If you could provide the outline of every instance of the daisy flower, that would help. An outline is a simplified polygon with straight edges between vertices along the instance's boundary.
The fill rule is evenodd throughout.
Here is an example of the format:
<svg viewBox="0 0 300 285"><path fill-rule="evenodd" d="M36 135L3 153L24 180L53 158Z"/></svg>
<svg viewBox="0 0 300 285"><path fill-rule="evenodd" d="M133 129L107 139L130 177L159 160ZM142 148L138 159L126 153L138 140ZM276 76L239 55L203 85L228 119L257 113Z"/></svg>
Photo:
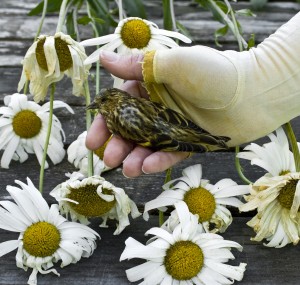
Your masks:
<svg viewBox="0 0 300 285"><path fill-rule="evenodd" d="M116 219L118 222L117 228L114 233L115 235L119 234L130 224L128 216L130 212L133 218L137 218L140 214L134 202L126 194L123 189L116 187L98 175L85 178L81 173L75 172L70 177L70 179L57 186L51 191L50 195L54 197L59 203L60 212L70 216L73 221L79 220L82 224L89 224L88 218L101 217L103 220L101 227L107 227L106 223L108 219Z"/></svg>
<svg viewBox="0 0 300 285"><path fill-rule="evenodd" d="M225 206L230 206L239 207L242 203L236 196L244 195L249 193L249 186L237 185L232 179L222 179L214 185L210 184L208 180L202 179L202 168L200 164L190 166L183 170L183 177L172 180L163 186L164 191L155 199L146 203L144 213L144 219L148 220L149 216L148 211L157 208L163 211L166 210L165 206L171 206L180 201L184 201L187 205L191 213L199 215L199 222L202 224L206 231L213 232L224 232L231 223L232 221L232 216L230 211ZM177 185L173 183L178 182Z"/></svg>
<svg viewBox="0 0 300 285"><path fill-rule="evenodd" d="M0 228L10 231L20 233L18 240L5 241L0 244L0 256L2 256L16 249L17 249L16 261L17 267L27 270L29 268L33 269L27 284L37 285L37 273L46 274L52 272L59 276L58 272L52 268L53 264L61 260L61 267L77 262L83 257L89 257L93 252L96 247L95 241L98 235L95 231L84 225L68 221L63 217L59 213L57 205L51 205L50 209L40 193L34 186L30 179L27 177L27 184L17 180L15 181L20 187L7 186L7 190L16 202L6 201L0 201Z"/></svg>
<svg viewBox="0 0 300 285"><path fill-rule="evenodd" d="M256 209L257 213L247 224L255 230L256 236L251 240L258 241L265 239L269 242L264 245L271 247L283 247L289 243L298 244L300 237L300 214L299 210L300 200L300 173L290 173L285 175L270 177L266 175L257 180L252 186L250 190L250 194L244 198L248 202L240 207L240 210L245 212Z"/></svg>
<svg viewBox="0 0 300 285"><path fill-rule="evenodd" d="M83 133L78 136L77 140L71 143L67 151L68 157L68 161L74 165L75 167L79 169L79 172L86 176L88 176L88 151L89 151L86 147L85 142L87 134L87 131L84 131ZM103 159L104 152L106 145L108 141L103 145L103 146L93 152L93 163L94 173L97 175L101 175L102 172L106 171L111 169L104 164Z"/></svg>
<svg viewBox="0 0 300 285"><path fill-rule="evenodd" d="M1 167L8 168L12 159L22 162L28 159L28 153L35 153L38 159L41 164L49 121L49 112L50 104L46 103L42 106L41 106L34 102L28 100L27 95L15 93L15 94L9 96L5 96L4 101L5 106L0 108L0 150L4 150L1 160ZM60 163L63 159L65 155L63 140L65 138L63 130L60 122L54 114L53 117L51 135L47 153L54 165L55 164ZM54 101L54 108L66 108L70 113L74 113L72 109L66 104L60 101ZM45 167L49 167L47 161Z"/></svg>
<svg viewBox="0 0 300 285"><path fill-rule="evenodd" d="M270 175L275 176L282 175L286 174L290 172L295 172L295 165L293 155L289 148L289 143L286 135L282 127L281 127L276 130L276 134L271 133L267 136L270 138L271 142L267 143L262 146L257 145L256 143L252 143L246 146L243 151L237 154L237 157L244 159L250 160L252 165L256 165L266 170Z"/></svg>
<svg viewBox="0 0 300 285"><path fill-rule="evenodd" d="M45 99L50 84L61 80L65 74L72 79L73 87L73 94L77 96L84 94L83 82L87 79L90 65L84 65L83 63L87 56L83 47L69 36L59 32L53 36L41 35L32 45L27 52L22 63L23 65L23 69L20 81L18 87L18 93L22 89L27 79L30 80L30 93L34 96L34 100L38 102Z"/></svg>
<svg viewBox="0 0 300 285"><path fill-rule="evenodd" d="M156 50L177 47L178 45L172 38L178 39L186 43L191 43L191 40L185 36L179 33L158 28L158 27L155 23L136 17L130 17L120 21L114 33L109 35L104 36L83 41L79 44L86 46L102 45L102 47L98 49L85 60L85 64L90 64L99 60L99 55L102 50L115 51L122 54L127 54L142 53L149 50Z"/></svg>
<svg viewBox="0 0 300 285"><path fill-rule="evenodd" d="M126 259L139 258L147 261L126 271L128 281L135 282L142 279L144 280L140 284L155 285L159 284L163 285L170 284L176 285L183 284L187 285L216 284L232 284L236 280L240 281L243 277L246 265L245 263L240 263L239 266L233 266L224 263L235 258L231 252L231 248L235 248L241 251L243 247L234 241L225 240L219 235L211 233L206 233L199 231L198 216L190 213L185 203L181 202L174 203L179 219L179 223L170 231L160 228L152 228L145 233L155 236L145 246L131 237L125 241L126 246L120 258L121 261Z"/></svg>

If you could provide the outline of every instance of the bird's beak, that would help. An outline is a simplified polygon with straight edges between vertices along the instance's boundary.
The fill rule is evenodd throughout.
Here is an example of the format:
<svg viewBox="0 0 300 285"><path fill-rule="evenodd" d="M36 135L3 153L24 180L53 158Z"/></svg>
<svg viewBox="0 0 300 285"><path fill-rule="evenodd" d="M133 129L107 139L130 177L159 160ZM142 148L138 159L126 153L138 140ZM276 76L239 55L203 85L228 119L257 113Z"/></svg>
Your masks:
<svg viewBox="0 0 300 285"><path fill-rule="evenodd" d="M86 110L97 109L98 109L98 106L96 102L92 102L89 106L86 107Z"/></svg>

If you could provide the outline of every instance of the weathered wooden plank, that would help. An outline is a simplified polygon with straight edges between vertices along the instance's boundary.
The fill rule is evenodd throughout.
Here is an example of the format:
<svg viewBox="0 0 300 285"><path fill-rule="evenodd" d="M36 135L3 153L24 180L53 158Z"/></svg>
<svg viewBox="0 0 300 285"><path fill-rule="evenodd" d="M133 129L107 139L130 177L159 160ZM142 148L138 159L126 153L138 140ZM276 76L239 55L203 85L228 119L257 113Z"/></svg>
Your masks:
<svg viewBox="0 0 300 285"><path fill-rule="evenodd" d="M214 153L196 154L190 158L181 162L173 168L172 177L174 179L182 176L181 172L185 167L199 163L203 165L203 178L211 181L211 183L215 183L221 179L226 178L230 178L240 184L244 184L240 179L235 169L233 153ZM165 173L161 173L145 175L137 178L125 178L120 167L116 169L102 174L102 176L115 185L124 189L133 200L141 207L148 201L155 198L162 190L161 186L164 184ZM39 166L34 155L31 155L29 159L22 164L12 161L10 169L0 169L0 200L8 197L6 190L6 185L14 185L14 179L25 181L28 176L36 186L38 186L39 174ZM51 167L45 171L45 181L44 192L47 200L52 201L47 194L57 185L66 180L65 173L74 171L75 169L65 158L62 163ZM266 172L257 167L251 166L247 161L241 160L241 164L245 169L245 174L250 180L254 181L263 175Z"/></svg>
<svg viewBox="0 0 300 285"><path fill-rule="evenodd" d="M113 227L106 229L99 228L94 225L94 229L100 233L102 239L98 243L97 248L92 256L88 259L82 259L78 264L72 265L62 269L57 266L57 269L61 275L59 278L51 274L38 276L38 284L67 285L71 284L75 285L84 283L91 285L101 285L130 284L126 277L125 270L142 263L144 260L134 260L119 262L119 258L125 246L124 241L130 236L145 244L147 238L143 234L150 228L157 225L157 216L151 216L150 222L145 222L140 218L132 222L130 226L119 236L113 236ZM236 258L231 264L236 265L242 262L247 262L247 266L244 278L239 284L248 285L294 285L299 284L299 270L300 256L299 247L289 246L282 249L265 248L261 243L250 242L250 238L253 234L252 230L246 226L247 218L235 218L232 224L224 235L224 238L236 241L244 247L243 252L232 251ZM22 285L26 283L31 271L26 272L20 269L15 266L15 252L0 258L0 284L11 285ZM0 230L0 241L17 238L17 234L10 233Z"/></svg>
<svg viewBox="0 0 300 285"><path fill-rule="evenodd" d="M0 66L19 66L22 59L31 42L35 35L39 21L39 17L30 17L18 10L19 4L13 2L8 11L4 2L0 8L0 25L6 28L0 31L0 39L5 40L0 43ZM259 11L256 18L246 17L241 18L240 21L244 30L244 34L246 39L254 32L258 44L260 42L274 32L279 27L299 11L300 4L296 3L285 3L283 6L278 3L270 3L264 11ZM216 48L212 34L216 30L222 26L212 19L211 13L203 10L202 8L197 7L188 1L179 2L175 2L177 18L188 30L191 34L194 42L193 44L205 44ZM149 19L162 26L162 11L158 8L160 4L159 1L148 3L146 0L145 5L149 5ZM47 34L54 34L57 22L57 15L52 14L46 18L43 26L42 33ZM223 49L238 49L234 37L229 35L219 40L223 45ZM91 37L91 29L88 27L80 27L80 31L82 39ZM249 3L240 3L238 8L249 8ZM17 8L17 12L12 21L13 10ZM25 10L30 3L21 8Z"/></svg>

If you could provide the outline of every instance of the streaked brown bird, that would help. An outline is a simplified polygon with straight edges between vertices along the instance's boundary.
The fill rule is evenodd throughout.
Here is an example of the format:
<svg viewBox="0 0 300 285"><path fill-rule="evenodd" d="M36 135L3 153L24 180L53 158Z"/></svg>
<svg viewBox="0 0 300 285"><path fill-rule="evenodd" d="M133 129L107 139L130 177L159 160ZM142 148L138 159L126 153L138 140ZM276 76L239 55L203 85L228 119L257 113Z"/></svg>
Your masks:
<svg viewBox="0 0 300 285"><path fill-rule="evenodd" d="M141 98L135 98L126 92L116 88L110 89L102 89L100 95L96 96L94 102L89 105L86 109L97 109L106 121L107 126L110 132L114 135L120 136L139 145L150 148L156 151L171 151L194 152L200 152L213 151L223 149L228 149L226 143L230 138L222 136L214 136L183 116L183 115L163 105Z"/></svg>

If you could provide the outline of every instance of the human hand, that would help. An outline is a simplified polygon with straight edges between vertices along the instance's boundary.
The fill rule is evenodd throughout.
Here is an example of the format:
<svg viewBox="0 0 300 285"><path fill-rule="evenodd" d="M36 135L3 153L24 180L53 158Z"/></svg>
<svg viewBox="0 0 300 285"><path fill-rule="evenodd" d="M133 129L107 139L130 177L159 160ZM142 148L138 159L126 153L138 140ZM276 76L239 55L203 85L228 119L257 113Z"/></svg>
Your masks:
<svg viewBox="0 0 300 285"><path fill-rule="evenodd" d="M164 152L160 151L154 152L147 148L136 145L131 142L127 141L120 137L114 136L107 145L104 154L104 161L106 165L112 168L119 166L123 163L123 174L127 177L136 177L144 173L151 173L160 172L165 170L187 157L190 153L180 152ZM114 53L108 52L103 52L100 56L101 63L109 72L118 77L127 80L121 88L129 93L133 96L147 98L149 97L146 90L142 86L141 82L143 81L142 68L143 55L125 56L120 56ZM104 144L111 135L106 125L105 121L101 115L97 115L88 132L86 140L86 145L90 150L95 150Z"/></svg>

